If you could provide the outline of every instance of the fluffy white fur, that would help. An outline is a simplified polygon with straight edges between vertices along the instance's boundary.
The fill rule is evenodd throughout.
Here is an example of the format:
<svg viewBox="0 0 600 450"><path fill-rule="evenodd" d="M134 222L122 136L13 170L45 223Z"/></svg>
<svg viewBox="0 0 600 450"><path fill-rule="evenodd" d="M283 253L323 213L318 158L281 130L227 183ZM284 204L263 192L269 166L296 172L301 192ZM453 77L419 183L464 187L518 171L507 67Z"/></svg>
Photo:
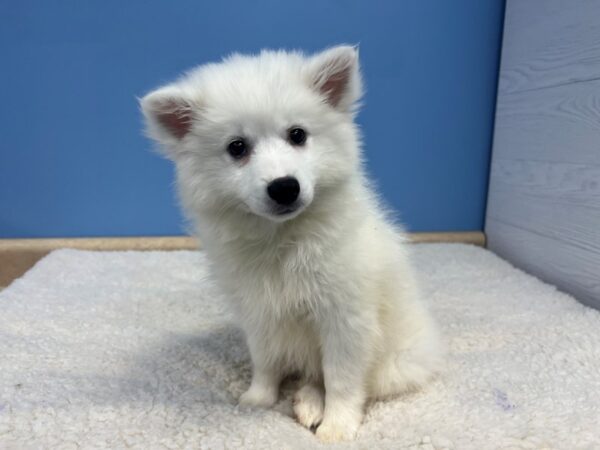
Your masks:
<svg viewBox="0 0 600 450"><path fill-rule="evenodd" d="M179 191L184 207L196 223L201 242L212 263L212 272L230 299L247 339L253 363L253 377L250 387L239 400L243 405L270 407L277 401L279 384L286 375L299 372L305 381L295 397L296 418L324 441L352 440L361 422L367 399L383 398L423 385L439 370L442 358L437 330L421 301L401 233L385 216L367 182L361 166L360 142L353 112L362 92L356 48L339 46L310 57L297 53L264 51L257 56L234 55L219 63L200 66L173 83L148 94L141 102L150 135L159 142L176 165ZM277 177L294 176L301 184L297 209L288 214L276 215L266 186ZM233 159L226 149L230 141L241 137L251 144L251 151L243 159ZM308 137L303 146L292 146L287 138L288 130L297 125L306 130Z"/></svg>

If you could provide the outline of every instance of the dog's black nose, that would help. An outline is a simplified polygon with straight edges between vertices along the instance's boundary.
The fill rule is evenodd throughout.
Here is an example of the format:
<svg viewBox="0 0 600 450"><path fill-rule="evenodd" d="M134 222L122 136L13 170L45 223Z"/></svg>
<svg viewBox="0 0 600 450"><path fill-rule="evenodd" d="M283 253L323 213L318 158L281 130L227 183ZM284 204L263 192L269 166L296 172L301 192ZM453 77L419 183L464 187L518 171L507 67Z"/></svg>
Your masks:
<svg viewBox="0 0 600 450"><path fill-rule="evenodd" d="M296 178L288 176L288 177L277 178L267 185L268 196L280 205L289 205L296 201L300 192L300 184Z"/></svg>

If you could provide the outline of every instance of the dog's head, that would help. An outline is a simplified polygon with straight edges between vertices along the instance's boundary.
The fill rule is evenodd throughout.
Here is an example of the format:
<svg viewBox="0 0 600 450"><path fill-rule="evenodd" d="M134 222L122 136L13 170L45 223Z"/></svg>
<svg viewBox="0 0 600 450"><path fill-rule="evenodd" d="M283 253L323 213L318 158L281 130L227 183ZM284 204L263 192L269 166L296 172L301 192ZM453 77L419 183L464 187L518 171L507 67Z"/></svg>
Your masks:
<svg viewBox="0 0 600 450"><path fill-rule="evenodd" d="M294 218L311 204L320 191L339 185L354 173L359 162L358 137L353 121L354 111L361 94L357 49L349 46L339 46L310 57L297 53L264 51L258 56L233 55L220 63L201 66L185 75L178 81L151 92L140 101L150 136L158 142L177 166L179 185L186 206L199 210L214 208L236 208L278 222Z"/></svg>

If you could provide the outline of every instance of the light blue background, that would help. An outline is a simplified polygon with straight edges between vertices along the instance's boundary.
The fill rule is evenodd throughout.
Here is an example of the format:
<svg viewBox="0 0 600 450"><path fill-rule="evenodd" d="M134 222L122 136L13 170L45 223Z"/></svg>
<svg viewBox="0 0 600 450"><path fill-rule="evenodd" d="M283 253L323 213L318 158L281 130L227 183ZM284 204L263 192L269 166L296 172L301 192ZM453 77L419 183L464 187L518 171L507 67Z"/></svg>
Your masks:
<svg viewBox="0 0 600 450"><path fill-rule="evenodd" d="M14 1L0 0L0 237L168 235L185 232L172 187L173 174L170 164L152 152L150 143L143 137L136 98L194 65L215 60L233 51L254 52L264 47L315 50L338 43L359 43L367 88L365 106L358 119L364 130L369 170L375 178L385 201L399 211L410 231L481 230L483 225L504 0L338 0L140 1Z"/></svg>

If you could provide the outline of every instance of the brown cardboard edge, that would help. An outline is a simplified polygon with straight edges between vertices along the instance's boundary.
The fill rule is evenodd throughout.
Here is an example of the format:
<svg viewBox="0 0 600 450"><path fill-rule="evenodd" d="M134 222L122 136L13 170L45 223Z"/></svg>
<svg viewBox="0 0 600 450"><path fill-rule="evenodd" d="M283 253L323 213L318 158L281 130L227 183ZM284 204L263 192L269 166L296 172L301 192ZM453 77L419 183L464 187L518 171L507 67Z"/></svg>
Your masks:
<svg viewBox="0 0 600 450"><path fill-rule="evenodd" d="M44 256L53 250L64 248L101 251L152 250L191 250L199 248L199 243L195 238L187 236L168 236L166 237L129 237L107 238L50 238L28 239L0 239L0 287L7 286L15 279L21 276L38 261ZM409 237L412 242L419 243L446 242L466 243L485 247L485 236L483 232L433 232L409 233Z"/></svg>

